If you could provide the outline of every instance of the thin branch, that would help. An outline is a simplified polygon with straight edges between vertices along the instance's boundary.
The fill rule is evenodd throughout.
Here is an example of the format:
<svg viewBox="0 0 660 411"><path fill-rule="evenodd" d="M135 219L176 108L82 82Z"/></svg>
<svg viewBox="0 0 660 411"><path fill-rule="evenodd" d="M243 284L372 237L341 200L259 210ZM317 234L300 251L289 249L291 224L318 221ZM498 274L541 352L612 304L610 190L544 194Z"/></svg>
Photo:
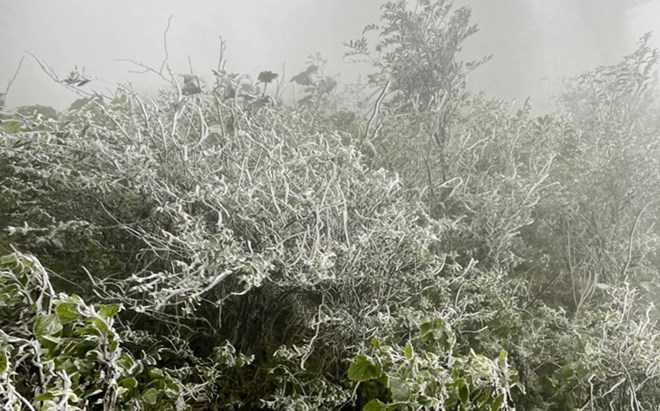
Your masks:
<svg viewBox="0 0 660 411"><path fill-rule="evenodd" d="M42 70L47 75L54 81L64 86L68 89L74 92L80 96L83 96L91 99L96 96L100 96L106 98L110 98L106 94L105 96L95 91L85 91L81 89L81 88L67 82L66 79L60 79L53 68L36 56L28 51L24 51L28 54L35 60Z"/></svg>
<svg viewBox="0 0 660 411"><path fill-rule="evenodd" d="M114 61L123 62L127 62L141 68L141 71L129 70L130 73L143 74L150 72L155 74L164 80L170 83L176 83L175 78L170 69L168 63L169 57L169 53L167 45L167 35L171 26L173 15L170 15L168 19L167 25L163 35L163 44L165 55L160 67L158 70L150 66L140 62L130 59L120 58L122 59L114 59ZM170 78L166 77L163 72L166 67Z"/></svg>
<svg viewBox="0 0 660 411"><path fill-rule="evenodd" d="M191 74L195 74L194 73L192 62L190 56L187 57L190 71Z"/></svg>
<svg viewBox="0 0 660 411"><path fill-rule="evenodd" d="M174 15L170 15L168 19L167 25L163 35L163 43L165 55L159 71L159 75L160 73L162 76L163 69L167 67L168 71L171 75L171 71L168 64L169 54L167 44L167 35L171 26L171 22Z"/></svg>
<svg viewBox="0 0 660 411"><path fill-rule="evenodd" d="M22 65L25 58L25 56L23 56L19 62L14 74L9 81L4 93L4 102L6 102L6 99L10 90L18 75Z"/></svg>
<svg viewBox="0 0 660 411"><path fill-rule="evenodd" d="M525 306L522 311L527 311L545 292L554 282L561 274L561 271L558 271L549 282L545 284L542 288L531 301L527 304Z"/></svg>
<svg viewBox="0 0 660 411"><path fill-rule="evenodd" d="M644 206L640 211L637 216L634 223L629 236L629 240L627 256L626 260L620 272L620 277L624 278L629 267L632 259L632 252L634 237L637 228L640 220L643 214L646 210L655 200L653 200L644 205Z"/></svg>
<svg viewBox="0 0 660 411"><path fill-rule="evenodd" d="M151 67L146 65L146 64L129 59L114 59L114 61L123 62L127 62L140 67L143 69L142 71L128 70L128 72L136 74L143 74L151 72L157 75L169 83L171 80L164 76L162 73Z"/></svg>
<svg viewBox="0 0 660 411"><path fill-rule="evenodd" d="M219 36L220 44L219 50L219 54L217 68L218 73L219 73L224 70L226 62L224 58L224 56L226 48L226 43L223 39L222 36Z"/></svg>
<svg viewBox="0 0 660 411"><path fill-rule="evenodd" d="M55 72L52 67L49 66L40 59L30 52L28 51L24 51L28 54L37 62L42 70L50 77L55 81L59 83L61 83L61 81Z"/></svg>
<svg viewBox="0 0 660 411"><path fill-rule="evenodd" d="M373 122L375 119L380 109L380 105L386 94L388 90L391 83L390 81L387 81L376 102L374 107L373 112L367 124L364 135L363 140L364 143L367 143L369 139L369 132Z"/></svg>
<svg viewBox="0 0 660 411"><path fill-rule="evenodd" d="M276 88L274 96L275 99L278 99L281 94L282 91L286 85L285 78L286 73L285 68L285 63L283 63L282 66L282 71L276 84Z"/></svg>

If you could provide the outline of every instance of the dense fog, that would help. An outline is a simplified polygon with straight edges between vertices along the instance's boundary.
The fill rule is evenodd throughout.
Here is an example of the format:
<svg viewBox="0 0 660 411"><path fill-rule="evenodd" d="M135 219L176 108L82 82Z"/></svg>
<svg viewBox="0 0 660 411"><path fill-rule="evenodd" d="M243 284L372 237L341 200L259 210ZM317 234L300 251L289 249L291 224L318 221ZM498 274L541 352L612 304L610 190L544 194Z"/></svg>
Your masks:
<svg viewBox="0 0 660 411"><path fill-rule="evenodd" d="M262 0L181 2L173 0L154 2L125 0L111 1L62 0L57 2L0 0L0 81L8 81L26 51L42 59L63 76L76 65L89 75L107 82L94 85L98 89L114 89L112 82L128 80L143 90L154 90L161 85L153 76L130 74L136 67L116 59L130 59L156 66L163 60L163 35L169 16L173 16L168 38L169 61L176 70L189 73L189 57L196 73L205 74L217 64L219 35L227 42L228 70L255 75L262 70L282 71L291 75L304 68L307 56L319 52L328 62L328 74L337 74L340 81L353 82L365 68L343 61L343 43L360 35L364 26L374 21L383 2L376 0L289 0L278 2ZM636 42L644 33L660 29L660 1L637 0L558 0L549 2L542 0L462 0L456 5L467 4L473 9L473 20L481 31L466 42L465 53L471 57L493 55L492 61L470 75L469 86L474 90L482 90L507 100L533 96L535 105L542 108L552 108L550 97L555 94L563 79L603 64L610 64L634 49ZM32 59L27 58L6 102L10 105L41 104L64 108L76 97L63 89L47 78ZM650 44L660 44L659 36L653 36Z"/></svg>

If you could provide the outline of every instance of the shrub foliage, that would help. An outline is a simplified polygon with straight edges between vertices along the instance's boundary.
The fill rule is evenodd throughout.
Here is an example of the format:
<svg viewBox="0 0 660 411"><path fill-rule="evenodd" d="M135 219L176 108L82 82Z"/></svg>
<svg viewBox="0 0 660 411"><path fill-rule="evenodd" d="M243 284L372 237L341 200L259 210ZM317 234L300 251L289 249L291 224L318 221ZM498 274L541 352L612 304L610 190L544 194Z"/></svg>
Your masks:
<svg viewBox="0 0 660 411"><path fill-rule="evenodd" d="M157 96L145 97L122 85L113 96L85 95L77 82L61 81L85 96L61 114L39 106L3 110L0 133L0 404L10 410L198 410L202 409L343 410L480 410L655 409L660 402L660 345L657 309L659 257L656 220L660 213L660 128L654 71L658 55L643 37L637 50L615 65L598 68L571 81L560 98L562 111L538 117L527 102L515 111L503 102L466 91L466 75L482 63L460 61L461 44L477 32L467 8L456 9L445 0L421 0L413 10L403 1L385 3L380 24L367 27L369 36L348 43L348 54L371 61L375 73L358 93L373 88L373 96L347 102L317 56L292 82L304 90L296 104L282 102L265 88L279 76L266 70L257 80L215 69L210 79L159 71L166 84Z"/></svg>

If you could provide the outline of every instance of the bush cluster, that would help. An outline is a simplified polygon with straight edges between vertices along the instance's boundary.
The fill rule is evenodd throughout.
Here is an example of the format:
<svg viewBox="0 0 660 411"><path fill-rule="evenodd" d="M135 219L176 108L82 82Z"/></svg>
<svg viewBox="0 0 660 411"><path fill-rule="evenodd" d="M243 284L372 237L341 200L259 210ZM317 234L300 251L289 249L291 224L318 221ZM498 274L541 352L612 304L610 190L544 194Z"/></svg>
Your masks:
<svg viewBox="0 0 660 411"><path fill-rule="evenodd" d="M218 68L208 78L157 71L166 82L158 96L146 97L123 85L111 97L85 93L80 81L60 81L85 96L60 114L39 106L2 111L0 133L0 405L9 410L325 410L484 410L655 409L660 402L660 314L653 305L659 294L660 138L660 123L654 71L658 56L643 37L637 50L615 65L599 68L574 79L560 96L560 112L537 117L527 101L516 111L502 101L466 91L467 74L486 61L464 62L459 58L463 42L477 32L467 7L456 9L445 0L421 0L414 10L404 1L386 2L380 23L366 28L376 36L349 41L347 54L370 61L374 71L363 88L341 93L336 80L325 75L319 57L291 80L303 93L296 102L283 102L269 85L278 75L263 71L256 81ZM374 90L372 100L358 93Z"/></svg>

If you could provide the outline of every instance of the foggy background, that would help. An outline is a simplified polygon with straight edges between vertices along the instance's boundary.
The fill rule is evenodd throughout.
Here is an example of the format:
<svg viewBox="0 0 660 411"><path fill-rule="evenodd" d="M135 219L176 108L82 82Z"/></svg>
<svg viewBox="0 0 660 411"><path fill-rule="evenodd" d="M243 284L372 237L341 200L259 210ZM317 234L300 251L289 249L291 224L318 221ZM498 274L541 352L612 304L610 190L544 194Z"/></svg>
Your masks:
<svg viewBox="0 0 660 411"><path fill-rule="evenodd" d="M0 0L0 93L4 90L26 50L46 61L63 78L76 66L88 76L103 79L86 86L98 91L114 90L116 82L130 81L138 90L152 91L163 85L153 74L130 74L139 68L115 59L131 59L158 68L164 58L163 35L169 15L174 15L168 37L169 63L175 72L189 72L189 57L196 74L207 75L217 64L220 34L226 42L227 70L256 76L260 71L271 70L280 73L284 63L287 78L304 69L307 56L319 52L328 62L326 74L337 75L340 82L353 82L366 69L343 61L343 42L360 37L364 25L379 22L381 0L199 0L186 2L173 0L146 1L142 0ZM455 5L469 4L473 11L473 22L479 25L481 31L467 41L464 52L467 59L493 54L492 60L469 76L470 87L507 100L532 96L535 106L550 109L549 97L556 93L563 79L600 65L615 63L634 50L637 41L645 32L654 31L651 46L660 48L660 0L460 0ZM63 109L78 97L48 78L31 57L27 57L7 99L8 106L41 104Z"/></svg>

